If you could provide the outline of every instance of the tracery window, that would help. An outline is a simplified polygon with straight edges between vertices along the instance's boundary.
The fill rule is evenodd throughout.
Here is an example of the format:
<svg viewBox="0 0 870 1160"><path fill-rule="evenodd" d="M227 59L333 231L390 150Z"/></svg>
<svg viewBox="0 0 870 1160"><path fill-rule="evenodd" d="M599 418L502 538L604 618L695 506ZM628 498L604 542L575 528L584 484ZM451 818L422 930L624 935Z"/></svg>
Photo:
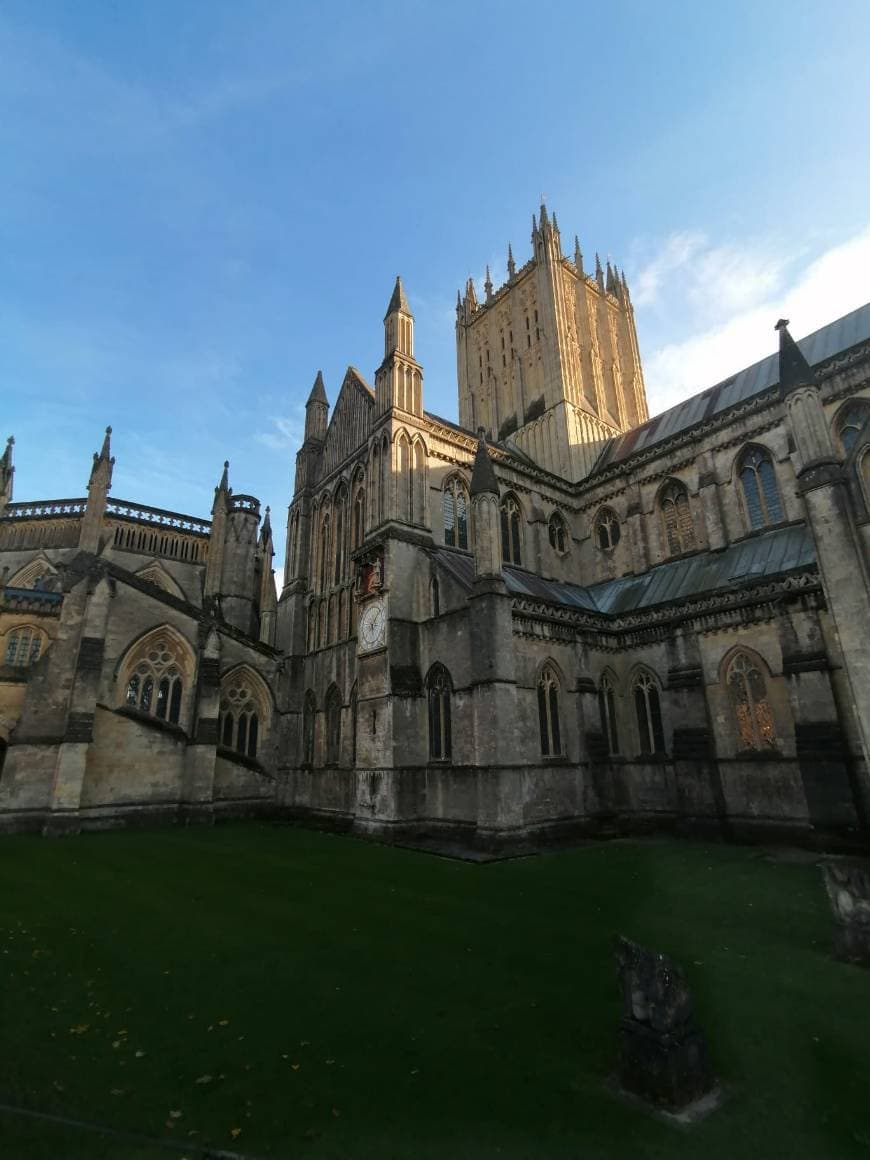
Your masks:
<svg viewBox="0 0 870 1160"><path fill-rule="evenodd" d="M836 425L837 433L846 456L851 452L862 430L870 412L870 406L865 400L857 400L848 404L839 414Z"/></svg>
<svg viewBox="0 0 870 1160"><path fill-rule="evenodd" d="M333 685L328 692L326 702L327 764L337 765L340 761L342 700L338 688Z"/></svg>
<svg viewBox="0 0 870 1160"><path fill-rule="evenodd" d="M398 438L397 445L397 466L398 470L397 493L397 515L399 519L405 522L413 523L414 517L413 505L414 491L414 481L411 463L411 451L410 444L403 432Z"/></svg>
<svg viewBox="0 0 870 1160"><path fill-rule="evenodd" d="M441 664L436 664L431 670L427 681L429 726L429 755L431 760L442 761L450 761L452 754L451 718L451 683L448 671Z"/></svg>
<svg viewBox="0 0 870 1160"><path fill-rule="evenodd" d="M302 725L302 763L310 766L314 764L315 733L316 705L313 692L309 690L306 694L303 702Z"/></svg>
<svg viewBox="0 0 870 1160"><path fill-rule="evenodd" d="M654 679L647 672L641 672L635 679L632 687L641 754L659 754L665 752L665 746L661 712L659 688Z"/></svg>
<svg viewBox="0 0 870 1160"><path fill-rule="evenodd" d="M728 665L727 684L736 726L738 750L764 751L776 747L776 736L772 712L767 694L766 684L760 665L745 653L739 652Z"/></svg>
<svg viewBox="0 0 870 1160"><path fill-rule="evenodd" d="M185 654L182 646L168 633L164 631L145 640L135 652L133 658L127 663L124 702L127 706L173 724L180 724L184 683Z"/></svg>
<svg viewBox="0 0 870 1160"><path fill-rule="evenodd" d="M565 522L560 513L554 512L550 517L548 524L548 532L550 545L560 554L565 554L567 550L568 537Z"/></svg>
<svg viewBox="0 0 870 1160"><path fill-rule="evenodd" d="M663 525L668 551L671 555L678 555L695 549L697 545L687 489L680 482L672 481L662 491L660 497L660 507Z"/></svg>
<svg viewBox="0 0 870 1160"><path fill-rule="evenodd" d="M621 531L618 517L612 509L604 507L600 510L594 521L594 537L596 545L602 550L611 550L618 544L621 536Z"/></svg>
<svg viewBox="0 0 870 1160"><path fill-rule="evenodd" d="M6 635L5 655L5 664L21 668L29 666L37 661L43 650L47 637L37 628L25 625L12 630Z"/></svg>
<svg viewBox="0 0 870 1160"><path fill-rule="evenodd" d="M345 513L347 497L346 492L343 487L336 496L335 514L334 557L333 584L337 586L341 583L344 577L345 559Z"/></svg>
<svg viewBox="0 0 870 1160"><path fill-rule="evenodd" d="M538 704L541 752L543 756L554 756L562 754L559 714L559 680L553 668L547 664L541 672L538 682Z"/></svg>
<svg viewBox="0 0 870 1160"><path fill-rule="evenodd" d="M501 520L502 556L504 561L516 565L521 565L520 512L520 507L515 497L509 494L504 499L501 504Z"/></svg>
<svg viewBox="0 0 870 1160"><path fill-rule="evenodd" d="M784 517L771 456L769 452L757 447L751 447L744 452L739 461L738 471L741 482L747 519L752 530L782 521Z"/></svg>
<svg viewBox="0 0 870 1160"><path fill-rule="evenodd" d="M607 742L608 750L611 755L619 754L619 746L614 685L612 680L606 673L601 680L598 693L599 710L601 722L601 728Z"/></svg>
<svg viewBox="0 0 870 1160"><path fill-rule="evenodd" d="M445 485L442 497L442 506L445 544L463 549L468 549L468 522L467 518L468 504L466 490L461 480L454 475Z"/></svg>
<svg viewBox="0 0 870 1160"><path fill-rule="evenodd" d="M261 690L257 688L255 680L245 669L239 669L229 674L222 683L220 706L219 736L222 746L252 758L257 756L258 748L265 734L267 723L267 707Z"/></svg>
<svg viewBox="0 0 870 1160"><path fill-rule="evenodd" d="M324 591L328 586L329 564L330 529L330 516L328 512L324 512L321 520L319 554L319 591Z"/></svg>

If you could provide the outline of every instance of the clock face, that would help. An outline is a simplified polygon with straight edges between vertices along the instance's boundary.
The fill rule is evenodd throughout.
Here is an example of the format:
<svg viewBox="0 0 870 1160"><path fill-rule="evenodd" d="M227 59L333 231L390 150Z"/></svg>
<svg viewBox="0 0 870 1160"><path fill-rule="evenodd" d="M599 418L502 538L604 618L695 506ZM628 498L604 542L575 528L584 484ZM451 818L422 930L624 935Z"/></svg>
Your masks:
<svg viewBox="0 0 870 1160"><path fill-rule="evenodd" d="M359 619L359 638L360 646L366 649L373 649L383 644L385 639L386 619L384 604L382 600L373 600L366 605Z"/></svg>

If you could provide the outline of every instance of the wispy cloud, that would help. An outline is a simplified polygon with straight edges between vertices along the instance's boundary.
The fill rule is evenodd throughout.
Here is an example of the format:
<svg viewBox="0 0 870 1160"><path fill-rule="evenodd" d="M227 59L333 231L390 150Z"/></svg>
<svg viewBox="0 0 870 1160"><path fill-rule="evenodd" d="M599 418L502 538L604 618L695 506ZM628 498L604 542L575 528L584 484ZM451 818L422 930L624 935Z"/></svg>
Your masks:
<svg viewBox="0 0 870 1160"><path fill-rule="evenodd" d="M297 450L301 444L304 436L305 410L304 404L299 403L291 415L283 417L271 416L272 430L258 433L254 437L258 443L272 450L282 452Z"/></svg>
<svg viewBox="0 0 870 1160"><path fill-rule="evenodd" d="M664 338L644 351L645 374L651 413L660 412L770 354L775 348L773 325L779 316L789 317L796 337L806 335L867 301L870 263L870 227L810 260L804 253L778 254L772 242L742 246L712 243L704 234L676 234L666 240L659 252L635 275L633 297L642 327L644 311L657 324L650 328L663 335L676 333L680 337Z"/></svg>

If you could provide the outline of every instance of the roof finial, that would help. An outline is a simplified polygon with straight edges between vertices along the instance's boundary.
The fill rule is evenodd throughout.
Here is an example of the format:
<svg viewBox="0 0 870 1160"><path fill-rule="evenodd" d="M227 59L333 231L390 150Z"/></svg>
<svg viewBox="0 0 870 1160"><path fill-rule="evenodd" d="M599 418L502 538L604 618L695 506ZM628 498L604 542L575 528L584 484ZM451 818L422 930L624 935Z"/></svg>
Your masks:
<svg viewBox="0 0 870 1160"><path fill-rule="evenodd" d="M320 403L328 404L322 372L319 368L306 405L307 406L315 402Z"/></svg>
<svg viewBox="0 0 870 1160"><path fill-rule="evenodd" d="M595 278L601 291L605 289L604 280L604 276L600 261L600 257L597 251L595 257Z"/></svg>
<svg viewBox="0 0 870 1160"><path fill-rule="evenodd" d="M779 392L783 397L802 386L817 386L816 376L800 348L790 334L788 327L788 319L780 318L774 327L779 333Z"/></svg>
<svg viewBox="0 0 870 1160"><path fill-rule="evenodd" d="M514 278L516 271L516 265L514 259L510 242L509 241L508 248L507 270L509 278Z"/></svg>
<svg viewBox="0 0 870 1160"><path fill-rule="evenodd" d="M584 277L583 258L582 252L580 248L579 237L575 233L575 244L574 259L578 274Z"/></svg>
<svg viewBox="0 0 870 1160"><path fill-rule="evenodd" d="M411 313L410 309L400 275L397 275L393 292L387 308L386 317L395 312L400 311L409 314Z"/></svg>
<svg viewBox="0 0 870 1160"><path fill-rule="evenodd" d="M484 286L487 304L493 299L493 284L491 279L490 268L487 263L486 270L486 274Z"/></svg>
<svg viewBox="0 0 870 1160"><path fill-rule="evenodd" d="M472 497L489 492L499 496L499 489L490 457L487 448L485 432L483 427L478 427L478 443L473 468L470 486L470 493Z"/></svg>

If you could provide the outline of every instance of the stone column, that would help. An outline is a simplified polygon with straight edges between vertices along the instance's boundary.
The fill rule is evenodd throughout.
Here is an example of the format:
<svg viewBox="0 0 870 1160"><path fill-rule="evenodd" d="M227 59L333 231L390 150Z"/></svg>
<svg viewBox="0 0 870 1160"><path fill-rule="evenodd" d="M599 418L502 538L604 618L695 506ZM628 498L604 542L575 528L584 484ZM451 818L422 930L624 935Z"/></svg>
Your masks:
<svg viewBox="0 0 870 1160"><path fill-rule="evenodd" d="M210 820L212 816L216 752L219 741L220 685L220 637L213 627L209 632L199 657L197 695L195 705L196 720L191 723L191 740L186 749L182 793L181 817L187 820Z"/></svg>

